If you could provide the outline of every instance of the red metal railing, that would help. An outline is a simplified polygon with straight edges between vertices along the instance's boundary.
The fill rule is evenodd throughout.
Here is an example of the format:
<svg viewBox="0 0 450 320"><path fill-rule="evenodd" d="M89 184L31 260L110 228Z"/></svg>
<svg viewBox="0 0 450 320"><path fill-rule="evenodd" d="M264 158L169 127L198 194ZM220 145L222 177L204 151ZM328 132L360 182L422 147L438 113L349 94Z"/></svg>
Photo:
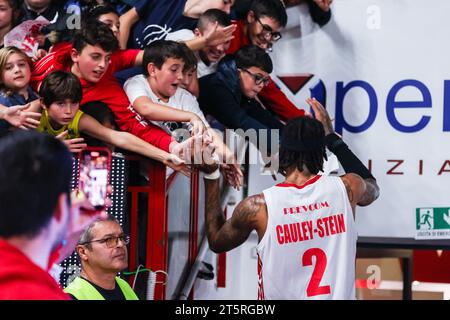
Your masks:
<svg viewBox="0 0 450 320"><path fill-rule="evenodd" d="M130 257L129 270L137 270L138 228L138 216L139 204L138 199L140 193L146 193L148 201L147 230L146 249L146 260L145 267L154 271L159 270L167 272L167 244L168 240L167 223L166 179L166 167L160 163L155 161L150 161L148 168L148 185L144 186L128 186L128 191L131 195L130 230ZM158 273L155 289L154 300L165 300L165 289L163 284L167 279L162 279L163 275ZM131 160L149 161L138 157L132 157ZM130 278L130 283L134 280L134 276Z"/></svg>
<svg viewBox="0 0 450 320"><path fill-rule="evenodd" d="M189 258L188 262L190 270L193 265L198 253L198 225L199 203L198 204L199 196L199 175L198 171L191 173L191 184L190 219L189 246L189 252L188 256ZM189 296L190 299L193 299L194 289L192 289Z"/></svg>
<svg viewBox="0 0 450 320"><path fill-rule="evenodd" d="M133 156L129 160L149 161L149 165L147 170L148 178L148 184L144 186L128 186L128 191L131 195L130 230L130 257L129 270L137 270L138 228L139 193L146 193L148 200L147 230L146 249L146 263L145 267L154 271L159 270L168 272L168 212L169 190L178 173L175 172L166 179L166 167L158 162L145 159ZM199 174L195 170L191 175L190 185L191 185L190 209L189 244L189 266L192 266L198 252L198 219L199 203ZM167 280L162 273L158 273L154 296L154 300L164 300L166 297L164 284ZM131 284L134 280L134 276L129 279Z"/></svg>
<svg viewBox="0 0 450 320"><path fill-rule="evenodd" d="M150 193L148 197L147 239L146 248L147 246L146 266L152 270L162 270L167 272L167 247L168 243L167 220L166 185L166 169L164 165L155 162L150 165L148 171L149 175ZM162 283L166 280L157 278L157 283L155 287L155 300L161 300L165 299L165 289Z"/></svg>
<svg viewBox="0 0 450 320"><path fill-rule="evenodd" d="M217 255L217 287L220 288L225 288L226 286L226 272L227 258L227 254L228 253L224 252ZM225 206L224 213L225 219L227 219L227 209Z"/></svg>

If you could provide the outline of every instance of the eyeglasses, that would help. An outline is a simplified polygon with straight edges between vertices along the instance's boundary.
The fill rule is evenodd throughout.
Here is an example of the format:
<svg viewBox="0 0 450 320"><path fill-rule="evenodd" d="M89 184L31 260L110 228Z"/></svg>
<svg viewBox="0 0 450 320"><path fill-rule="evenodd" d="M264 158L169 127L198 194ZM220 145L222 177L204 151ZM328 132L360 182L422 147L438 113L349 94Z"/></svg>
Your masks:
<svg viewBox="0 0 450 320"><path fill-rule="evenodd" d="M267 35L269 35L270 36L269 41L271 41L275 42L281 39L282 37L281 33L279 32L274 32L271 27L266 24L263 24L259 18L257 16L256 19L262 27L263 29L263 35L267 40Z"/></svg>
<svg viewBox="0 0 450 320"><path fill-rule="evenodd" d="M263 85L263 86L267 86L271 78L262 76L261 75L255 74L246 69L238 69L245 72L249 74L253 79L256 85L264 84Z"/></svg>
<svg viewBox="0 0 450 320"><path fill-rule="evenodd" d="M127 235L121 235L117 236L113 236L102 239L97 240L93 240L82 243L80 244L84 245L94 242L98 242L102 244L107 244L105 245L109 248L112 248L117 246L119 240L126 245L129 244L130 240L130 237Z"/></svg>

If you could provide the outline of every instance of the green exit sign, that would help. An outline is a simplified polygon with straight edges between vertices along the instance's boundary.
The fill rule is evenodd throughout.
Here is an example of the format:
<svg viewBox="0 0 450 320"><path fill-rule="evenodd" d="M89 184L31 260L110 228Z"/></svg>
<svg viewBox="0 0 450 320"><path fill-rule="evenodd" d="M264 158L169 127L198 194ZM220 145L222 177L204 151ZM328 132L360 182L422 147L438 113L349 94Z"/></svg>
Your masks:
<svg viewBox="0 0 450 320"><path fill-rule="evenodd" d="M450 239L450 207L444 208L441 207L437 208L416 208L416 239Z"/></svg>
<svg viewBox="0 0 450 320"><path fill-rule="evenodd" d="M450 208L416 208L416 230L427 230L446 229L450 229Z"/></svg>

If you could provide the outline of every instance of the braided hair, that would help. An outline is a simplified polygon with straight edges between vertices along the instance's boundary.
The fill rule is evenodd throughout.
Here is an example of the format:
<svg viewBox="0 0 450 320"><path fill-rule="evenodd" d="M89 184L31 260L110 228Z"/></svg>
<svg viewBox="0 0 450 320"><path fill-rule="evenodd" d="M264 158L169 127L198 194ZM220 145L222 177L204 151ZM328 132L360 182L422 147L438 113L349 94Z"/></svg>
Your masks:
<svg viewBox="0 0 450 320"><path fill-rule="evenodd" d="M279 159L279 172L285 175L297 168L301 173L306 168L310 173L315 174L323 170L323 163L327 158L325 150L324 135L325 137L323 125L318 120L308 117L299 117L289 121L282 132Z"/></svg>

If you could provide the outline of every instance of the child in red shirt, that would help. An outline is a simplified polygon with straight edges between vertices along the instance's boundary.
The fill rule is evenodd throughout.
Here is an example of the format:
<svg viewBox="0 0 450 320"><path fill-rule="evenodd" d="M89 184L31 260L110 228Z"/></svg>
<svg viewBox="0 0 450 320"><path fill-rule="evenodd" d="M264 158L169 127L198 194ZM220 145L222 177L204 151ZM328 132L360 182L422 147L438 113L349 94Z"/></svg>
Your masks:
<svg viewBox="0 0 450 320"><path fill-rule="evenodd" d="M71 71L79 78L82 85L83 95L81 105L92 101L101 101L107 104L114 114L116 122L120 129L131 133L167 152L174 152L178 145L167 133L143 119L134 111L125 93L114 75L117 71L141 64L143 52L139 50L117 50L118 46L117 40L107 25L97 21L94 21L82 28L75 36L72 43L62 43L54 47L52 52L35 64L31 79L31 85L37 91L45 76L53 70Z"/></svg>
<svg viewBox="0 0 450 320"><path fill-rule="evenodd" d="M265 50L272 48L273 43L282 37L279 31L287 24L287 17L286 10L281 2L274 1L258 0L253 2L245 20L239 20L234 22L237 27L233 35L234 37L226 54L233 54L242 47L250 44L254 44ZM264 106L276 113L282 120L286 121L300 116L304 116L305 113L303 109L298 109L279 88L271 78L269 83L262 89L258 96Z"/></svg>

